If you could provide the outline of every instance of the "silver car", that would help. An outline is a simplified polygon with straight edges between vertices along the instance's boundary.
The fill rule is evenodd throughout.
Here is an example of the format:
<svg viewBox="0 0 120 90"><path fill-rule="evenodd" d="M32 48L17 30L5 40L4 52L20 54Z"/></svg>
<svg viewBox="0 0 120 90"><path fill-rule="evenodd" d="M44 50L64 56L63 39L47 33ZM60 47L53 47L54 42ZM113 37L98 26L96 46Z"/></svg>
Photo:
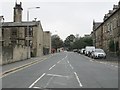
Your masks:
<svg viewBox="0 0 120 90"><path fill-rule="evenodd" d="M106 58L106 54L103 49L94 49L96 50L91 53L91 57L95 59L96 58L104 58L105 59Z"/></svg>

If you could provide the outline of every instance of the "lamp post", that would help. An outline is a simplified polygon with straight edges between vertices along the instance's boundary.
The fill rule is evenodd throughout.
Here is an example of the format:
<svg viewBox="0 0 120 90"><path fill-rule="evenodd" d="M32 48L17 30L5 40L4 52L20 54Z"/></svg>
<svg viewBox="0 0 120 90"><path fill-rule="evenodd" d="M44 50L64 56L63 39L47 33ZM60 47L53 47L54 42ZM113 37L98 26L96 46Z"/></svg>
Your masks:
<svg viewBox="0 0 120 90"><path fill-rule="evenodd" d="M30 40L29 35L29 23L27 26L27 58L30 58L30 51L29 38ZM27 22L29 22L29 10L32 9L39 9L41 7L31 7L27 9Z"/></svg>
<svg viewBox="0 0 120 90"><path fill-rule="evenodd" d="M41 7L31 7L27 9L27 21L29 21L29 10L32 9L39 9Z"/></svg>

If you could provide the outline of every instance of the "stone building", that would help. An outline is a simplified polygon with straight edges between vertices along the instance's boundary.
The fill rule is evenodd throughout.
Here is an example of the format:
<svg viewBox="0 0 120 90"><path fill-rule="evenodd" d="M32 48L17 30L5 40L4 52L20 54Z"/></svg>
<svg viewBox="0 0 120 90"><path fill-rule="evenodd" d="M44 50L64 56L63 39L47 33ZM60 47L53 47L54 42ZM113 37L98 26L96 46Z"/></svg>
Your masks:
<svg viewBox="0 0 120 90"><path fill-rule="evenodd" d="M96 28L96 24L97 24L99 23L95 22L93 24L93 38L94 42L93 42L96 47L98 48L102 48L106 51L109 51L109 45L112 40L116 46L117 45L118 47L119 51L120 49L120 3L119 1L118 5L114 5L113 8L113 10L109 10L109 12L110 13L106 14L105 13L104 20L101 24L100 22L99 24ZM116 47L114 47L116 48L118 48Z"/></svg>
<svg viewBox="0 0 120 90"><path fill-rule="evenodd" d="M43 50L44 55L51 53L51 35L50 31L44 31L43 34L44 39L42 40L44 41L43 43L44 47L43 45L44 52Z"/></svg>
<svg viewBox="0 0 120 90"><path fill-rule="evenodd" d="M14 20L13 21L15 22L3 22L2 25L2 53L3 59L2 57L3 64L9 63L21 60L27 59L33 56L34 57L38 56L42 56L43 54L43 50L44 42L46 42L46 46L48 46L47 42L48 44L49 42L49 49L51 48L50 46L50 42L43 41L46 36L44 35L42 26L40 21L35 21L23 22L22 19L22 11L23 11L22 7L22 3L18 4L16 2L14 9L14 17L13 15ZM48 33L47 35L48 35L47 39L44 40L47 40L51 37Z"/></svg>
<svg viewBox="0 0 120 90"><path fill-rule="evenodd" d="M96 30L98 29L101 24L101 22L97 22L93 21L93 32L91 34L93 35L91 35L93 39L93 44L96 48L98 44L96 43L98 43L97 38L97 34Z"/></svg>

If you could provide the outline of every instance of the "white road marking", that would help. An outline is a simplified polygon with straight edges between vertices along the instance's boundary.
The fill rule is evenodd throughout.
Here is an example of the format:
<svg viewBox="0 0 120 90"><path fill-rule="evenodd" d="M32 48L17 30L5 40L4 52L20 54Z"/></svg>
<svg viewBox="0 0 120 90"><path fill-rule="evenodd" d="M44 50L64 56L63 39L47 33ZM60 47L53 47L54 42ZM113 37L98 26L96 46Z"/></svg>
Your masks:
<svg viewBox="0 0 120 90"><path fill-rule="evenodd" d="M48 69L50 70L57 65L55 63L53 66Z"/></svg>
<svg viewBox="0 0 120 90"><path fill-rule="evenodd" d="M117 68L118 68L118 66L114 66Z"/></svg>
<svg viewBox="0 0 120 90"><path fill-rule="evenodd" d="M61 60L57 62L58 63L62 62L61 61Z"/></svg>
<svg viewBox="0 0 120 90"><path fill-rule="evenodd" d="M104 62L98 62L102 64Z"/></svg>
<svg viewBox="0 0 120 90"><path fill-rule="evenodd" d="M74 69L72 65L70 63L70 67L73 69Z"/></svg>
<svg viewBox="0 0 120 90"><path fill-rule="evenodd" d="M69 63L68 59L67 62Z"/></svg>
<svg viewBox="0 0 120 90"><path fill-rule="evenodd" d="M44 88L48 88L47 87L50 83L53 78L54 77L51 77Z"/></svg>
<svg viewBox="0 0 120 90"><path fill-rule="evenodd" d="M91 60L89 61L93 62L95 61Z"/></svg>
<svg viewBox="0 0 120 90"><path fill-rule="evenodd" d="M35 88L41 88L39 87L32 87Z"/></svg>
<svg viewBox="0 0 120 90"><path fill-rule="evenodd" d="M54 74L48 74L46 75L51 76L62 77L69 78L69 76L66 76Z"/></svg>
<svg viewBox="0 0 120 90"><path fill-rule="evenodd" d="M32 88L41 78L45 76L46 73L43 73L38 79L29 86L29 88Z"/></svg>
<svg viewBox="0 0 120 90"><path fill-rule="evenodd" d="M67 54L66 57L65 57L61 60L65 60L63 59L67 58Z"/></svg>
<svg viewBox="0 0 120 90"><path fill-rule="evenodd" d="M64 60L66 58L61 59Z"/></svg>
<svg viewBox="0 0 120 90"><path fill-rule="evenodd" d="M110 65L113 66L115 65Z"/></svg>
<svg viewBox="0 0 120 90"><path fill-rule="evenodd" d="M75 75L80 87L82 87L82 85L76 72L74 72Z"/></svg>
<svg viewBox="0 0 120 90"><path fill-rule="evenodd" d="M64 58L67 58L67 54L66 57Z"/></svg>

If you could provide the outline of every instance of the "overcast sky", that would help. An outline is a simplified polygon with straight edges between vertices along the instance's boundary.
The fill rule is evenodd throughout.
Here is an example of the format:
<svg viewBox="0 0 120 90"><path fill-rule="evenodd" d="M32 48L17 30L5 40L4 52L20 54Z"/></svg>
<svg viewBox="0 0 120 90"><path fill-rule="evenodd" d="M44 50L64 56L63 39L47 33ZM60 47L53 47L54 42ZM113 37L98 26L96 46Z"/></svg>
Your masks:
<svg viewBox="0 0 120 90"><path fill-rule="evenodd" d="M22 3L23 11L22 20L25 21L27 20L27 8L39 6L41 8L39 9L31 9L29 10L30 18L29 20L31 21L35 18L37 18L37 20L40 20L44 31L51 31L52 34L57 34L64 40L68 35L73 34L75 35L78 34L81 36L84 36L84 34L90 34L92 30L93 19L98 22L102 22L105 14L108 13L108 10L112 10L114 4L118 4L118 1L120 0L33 0L35 1L31 0L17 0L18 3L21 1ZM0 15L3 15L5 19L5 22L12 22L13 20L13 7L15 6L15 2L16 0L2 0L4 1L0 1L0 7L1 5L0 11Z"/></svg>

